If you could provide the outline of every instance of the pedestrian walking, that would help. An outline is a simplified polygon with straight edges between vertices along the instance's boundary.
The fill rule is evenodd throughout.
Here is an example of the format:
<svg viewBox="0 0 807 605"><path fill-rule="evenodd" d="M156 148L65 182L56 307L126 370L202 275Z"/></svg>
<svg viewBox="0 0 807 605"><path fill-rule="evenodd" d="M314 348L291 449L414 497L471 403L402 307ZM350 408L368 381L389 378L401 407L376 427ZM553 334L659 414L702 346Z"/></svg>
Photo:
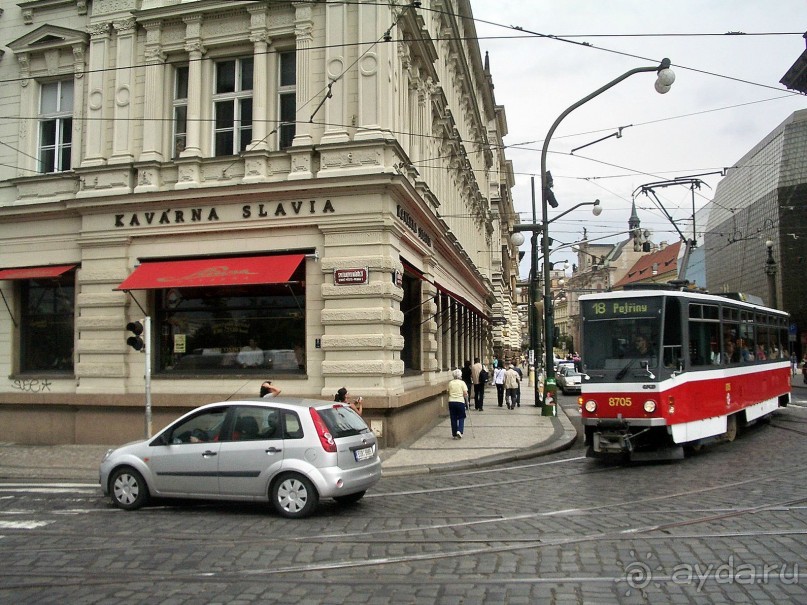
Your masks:
<svg viewBox="0 0 807 605"><path fill-rule="evenodd" d="M516 406L520 408L521 392L521 383L523 379L523 373L520 367L517 366L514 368L517 373L519 378L516 395Z"/></svg>
<svg viewBox="0 0 807 605"><path fill-rule="evenodd" d="M477 385L475 387L475 398L478 391L478 407L479 411L483 411L484 401L484 391L487 383L489 379L489 374L487 366L483 364L479 377Z"/></svg>
<svg viewBox="0 0 807 605"><path fill-rule="evenodd" d="M466 360L462 369L462 380L465 382L469 395L472 391L472 371L471 364L470 360Z"/></svg>
<svg viewBox="0 0 807 605"><path fill-rule="evenodd" d="M455 439L461 439L464 431L464 424L466 416L466 410L468 406L469 391L465 382L462 378L463 372L459 369L455 369L452 374L453 378L448 385L448 402L452 436Z"/></svg>
<svg viewBox="0 0 807 605"><path fill-rule="evenodd" d="M517 395L520 379L519 375L515 369L515 365L511 363L510 366L506 372L505 379L505 386L507 401L507 405L508 409L514 409L518 403L517 399Z"/></svg>
<svg viewBox="0 0 807 605"><path fill-rule="evenodd" d="M797 356L794 351L791 355L791 376L795 376L797 374L798 366L798 360Z"/></svg>
<svg viewBox="0 0 807 605"><path fill-rule="evenodd" d="M497 390L498 407L502 407L504 402L505 388L505 381L506 369L501 366L494 368L493 381Z"/></svg>
<svg viewBox="0 0 807 605"><path fill-rule="evenodd" d="M478 357L474 359L474 363L471 369L471 378L473 386L475 411L482 411L483 395L483 391L484 385L480 385L480 377L483 367Z"/></svg>

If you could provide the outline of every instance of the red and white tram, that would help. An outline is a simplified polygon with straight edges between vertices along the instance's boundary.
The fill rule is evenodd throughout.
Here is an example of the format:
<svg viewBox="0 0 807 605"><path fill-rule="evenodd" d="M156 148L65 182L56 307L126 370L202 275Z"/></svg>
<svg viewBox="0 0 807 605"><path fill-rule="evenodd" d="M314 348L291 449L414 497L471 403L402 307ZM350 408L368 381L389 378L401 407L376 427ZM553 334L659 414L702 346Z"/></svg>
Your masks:
<svg viewBox="0 0 807 605"><path fill-rule="evenodd" d="M696 446L717 438L735 439L737 429L790 403L790 378L788 343L788 314L747 300L742 295L710 295L667 286L580 296L585 379L580 400L588 456L623 455L632 460L682 458L684 445Z"/></svg>

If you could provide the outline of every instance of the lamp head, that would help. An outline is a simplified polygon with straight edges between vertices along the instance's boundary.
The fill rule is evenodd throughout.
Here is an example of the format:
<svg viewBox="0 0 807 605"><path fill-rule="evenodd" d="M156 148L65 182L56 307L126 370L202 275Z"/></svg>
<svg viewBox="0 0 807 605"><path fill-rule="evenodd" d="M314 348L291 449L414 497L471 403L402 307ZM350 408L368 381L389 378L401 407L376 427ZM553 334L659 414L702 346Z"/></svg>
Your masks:
<svg viewBox="0 0 807 605"><path fill-rule="evenodd" d="M594 205L592 209L592 213L596 216L599 216L602 212L602 208L600 204L600 200L599 199L595 200Z"/></svg>
<svg viewBox="0 0 807 605"><path fill-rule="evenodd" d="M765 243L766 247L769 249L771 249L773 246L773 241L771 240L767 240Z"/></svg>
<svg viewBox="0 0 807 605"><path fill-rule="evenodd" d="M662 61L657 72L657 79L655 83L655 89L660 94L664 94L668 92L675 80L675 74L670 68L671 63L669 59L665 57Z"/></svg>
<svg viewBox="0 0 807 605"><path fill-rule="evenodd" d="M511 242L514 246L519 247L524 243L525 239L524 235L520 232L513 232L510 237Z"/></svg>

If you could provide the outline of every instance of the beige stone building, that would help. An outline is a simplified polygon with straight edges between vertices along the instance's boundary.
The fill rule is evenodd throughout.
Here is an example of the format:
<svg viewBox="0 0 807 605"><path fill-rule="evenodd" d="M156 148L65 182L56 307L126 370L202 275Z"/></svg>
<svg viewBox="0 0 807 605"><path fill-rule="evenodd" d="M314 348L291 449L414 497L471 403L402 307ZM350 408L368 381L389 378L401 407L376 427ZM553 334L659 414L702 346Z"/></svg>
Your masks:
<svg viewBox="0 0 807 605"><path fill-rule="evenodd" d="M0 141L0 295L0 421L19 443L118 443L144 435L145 374L149 374L154 430L181 412L205 402L256 395L261 381L269 379L287 395L329 398L342 386L364 397L365 416L385 446L395 445L446 411L444 391L451 370L467 359L522 349L515 295L519 256L507 237L516 218L512 204L513 171L501 145L508 128L503 107L496 104L489 65L476 44L469 0L429 0L416 4L215 0L25 0L5 6L0 19ZM149 356L127 345L127 323L148 325Z"/></svg>

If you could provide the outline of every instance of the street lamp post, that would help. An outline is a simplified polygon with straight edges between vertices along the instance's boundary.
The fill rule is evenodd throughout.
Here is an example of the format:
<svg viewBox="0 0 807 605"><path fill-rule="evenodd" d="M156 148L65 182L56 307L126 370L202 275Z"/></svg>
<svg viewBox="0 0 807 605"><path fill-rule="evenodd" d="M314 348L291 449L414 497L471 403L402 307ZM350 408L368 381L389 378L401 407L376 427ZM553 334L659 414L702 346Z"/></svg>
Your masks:
<svg viewBox="0 0 807 605"><path fill-rule="evenodd" d="M773 254L773 240L766 240L767 256L765 266L765 272L767 276L769 296L769 305L774 308L778 308L777 300L776 281L777 266Z"/></svg>
<svg viewBox="0 0 807 605"><path fill-rule="evenodd" d="M657 66L636 68L626 72L570 106L555 120L544 139L541 158L542 214L542 250L544 258L544 302L545 348L545 381L542 404L542 416L555 416L557 412L555 403L556 399L556 386L553 360L552 325L552 304L550 287L549 251L548 227L551 222L548 218L548 204L556 208L558 204L552 191L551 179L546 167L547 152L551 138L561 121L574 110L636 73L657 72L657 79L655 85L656 91L661 94L668 92L675 79L674 74L670 68L671 62L666 58ZM536 380L536 403L540 398Z"/></svg>
<svg viewBox="0 0 807 605"><path fill-rule="evenodd" d="M530 340L534 355L534 372L535 406L546 406L541 402L539 385L537 378L539 333L539 315L538 307L542 306L544 313L544 329L545 357L548 361L547 367L552 369L554 381L554 369L552 353L552 317L547 315L546 296L543 302L539 302L538 257L537 235L543 231L545 235L548 225L576 209L583 206L593 206L592 211L595 216L600 216L602 209L599 199L592 202L581 202L542 224L533 223L514 225L511 240L514 245L519 246L525 242L522 232L532 232L532 257L530 279ZM544 267L545 290L551 297L551 284L549 280L551 276L551 264L548 259L548 246L543 255ZM551 314L551 302L548 310ZM546 368L545 375L550 370ZM542 410L542 416L547 411Z"/></svg>

